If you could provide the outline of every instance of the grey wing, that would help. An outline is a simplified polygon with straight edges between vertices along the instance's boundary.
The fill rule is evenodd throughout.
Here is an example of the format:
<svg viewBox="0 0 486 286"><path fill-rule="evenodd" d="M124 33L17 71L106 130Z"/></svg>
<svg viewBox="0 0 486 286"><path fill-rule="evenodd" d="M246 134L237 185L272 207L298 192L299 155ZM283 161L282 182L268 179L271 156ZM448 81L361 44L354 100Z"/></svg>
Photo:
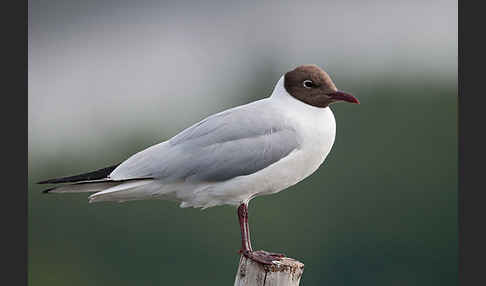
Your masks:
<svg viewBox="0 0 486 286"><path fill-rule="evenodd" d="M120 165L110 176L116 179L126 179L132 177L152 177L166 182L177 181L194 181L215 182L228 180L235 177L248 175L263 169L284 158L300 146L299 145L295 130L284 124L275 113L268 111L262 114L261 109L256 109L251 106L246 108L236 108L211 116L183 131L168 141L156 145L136 154Z"/></svg>

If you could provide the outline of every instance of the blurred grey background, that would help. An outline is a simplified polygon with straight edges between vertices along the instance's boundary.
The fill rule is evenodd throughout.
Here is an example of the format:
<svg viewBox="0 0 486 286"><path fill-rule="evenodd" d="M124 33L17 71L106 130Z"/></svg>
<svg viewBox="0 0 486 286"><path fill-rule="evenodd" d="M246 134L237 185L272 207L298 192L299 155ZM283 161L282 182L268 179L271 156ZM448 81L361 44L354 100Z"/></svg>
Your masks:
<svg viewBox="0 0 486 286"><path fill-rule="evenodd" d="M186 127L213 113L268 96L281 74L301 64L313 63L325 68L340 89L351 92L361 101L361 105L339 104L332 106L337 122L337 135L334 147L323 166L309 178L279 194L254 199L250 205L250 220L254 248L284 253L306 263L301 285L457 285L457 1L153 1L84 1L30 0L29 5L29 124L28 128L29 172L28 272L30 285L232 285L238 262L239 232L235 208L227 206L208 209L180 209L174 202L158 201L88 204L86 194L42 195L36 181L47 178L75 174L118 163L134 153L169 138Z"/></svg>

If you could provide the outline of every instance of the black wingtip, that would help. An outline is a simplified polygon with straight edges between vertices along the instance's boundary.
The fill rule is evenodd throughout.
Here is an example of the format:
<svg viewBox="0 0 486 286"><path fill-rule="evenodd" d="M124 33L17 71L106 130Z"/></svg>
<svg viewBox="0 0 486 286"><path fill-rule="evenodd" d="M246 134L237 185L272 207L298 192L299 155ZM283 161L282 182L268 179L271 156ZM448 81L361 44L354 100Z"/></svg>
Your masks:
<svg viewBox="0 0 486 286"><path fill-rule="evenodd" d="M89 180L94 180L106 178L119 164L117 164L112 166L104 168L94 171L77 175L59 178L50 179L37 182L37 184L53 184L60 183L75 182Z"/></svg>
<svg viewBox="0 0 486 286"><path fill-rule="evenodd" d="M43 194L47 194L54 189L56 188L54 187L52 188L50 188L42 191Z"/></svg>
<svg viewBox="0 0 486 286"><path fill-rule="evenodd" d="M37 182L36 184L52 184L66 182L66 178L71 178L69 177L63 177L65 178L61 178L49 179Z"/></svg>

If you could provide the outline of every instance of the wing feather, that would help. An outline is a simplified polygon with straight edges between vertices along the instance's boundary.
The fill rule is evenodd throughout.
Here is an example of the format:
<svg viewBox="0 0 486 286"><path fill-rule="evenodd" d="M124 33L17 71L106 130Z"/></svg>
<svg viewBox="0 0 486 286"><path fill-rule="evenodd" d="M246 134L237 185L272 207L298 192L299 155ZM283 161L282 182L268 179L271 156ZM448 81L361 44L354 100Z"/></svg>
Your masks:
<svg viewBox="0 0 486 286"><path fill-rule="evenodd" d="M228 180L240 176L249 175L263 169L285 157L300 146L294 129L286 125L277 111L270 108L264 108L256 102L241 107L235 108L213 115L199 122L183 131L169 140L153 146L134 155L117 167L109 176L113 179L124 179L144 177L150 177L168 182L181 181L216 182Z"/></svg>

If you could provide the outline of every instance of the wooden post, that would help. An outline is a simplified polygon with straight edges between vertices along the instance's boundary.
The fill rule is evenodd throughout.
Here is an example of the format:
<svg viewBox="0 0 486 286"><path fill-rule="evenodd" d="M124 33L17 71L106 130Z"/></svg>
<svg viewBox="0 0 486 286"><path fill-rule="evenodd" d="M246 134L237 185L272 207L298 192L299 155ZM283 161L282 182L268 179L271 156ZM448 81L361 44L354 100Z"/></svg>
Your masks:
<svg viewBox="0 0 486 286"><path fill-rule="evenodd" d="M237 286L299 286L301 275L303 274L304 264L294 259L285 257L271 265L264 265L256 262L241 255L234 285Z"/></svg>

